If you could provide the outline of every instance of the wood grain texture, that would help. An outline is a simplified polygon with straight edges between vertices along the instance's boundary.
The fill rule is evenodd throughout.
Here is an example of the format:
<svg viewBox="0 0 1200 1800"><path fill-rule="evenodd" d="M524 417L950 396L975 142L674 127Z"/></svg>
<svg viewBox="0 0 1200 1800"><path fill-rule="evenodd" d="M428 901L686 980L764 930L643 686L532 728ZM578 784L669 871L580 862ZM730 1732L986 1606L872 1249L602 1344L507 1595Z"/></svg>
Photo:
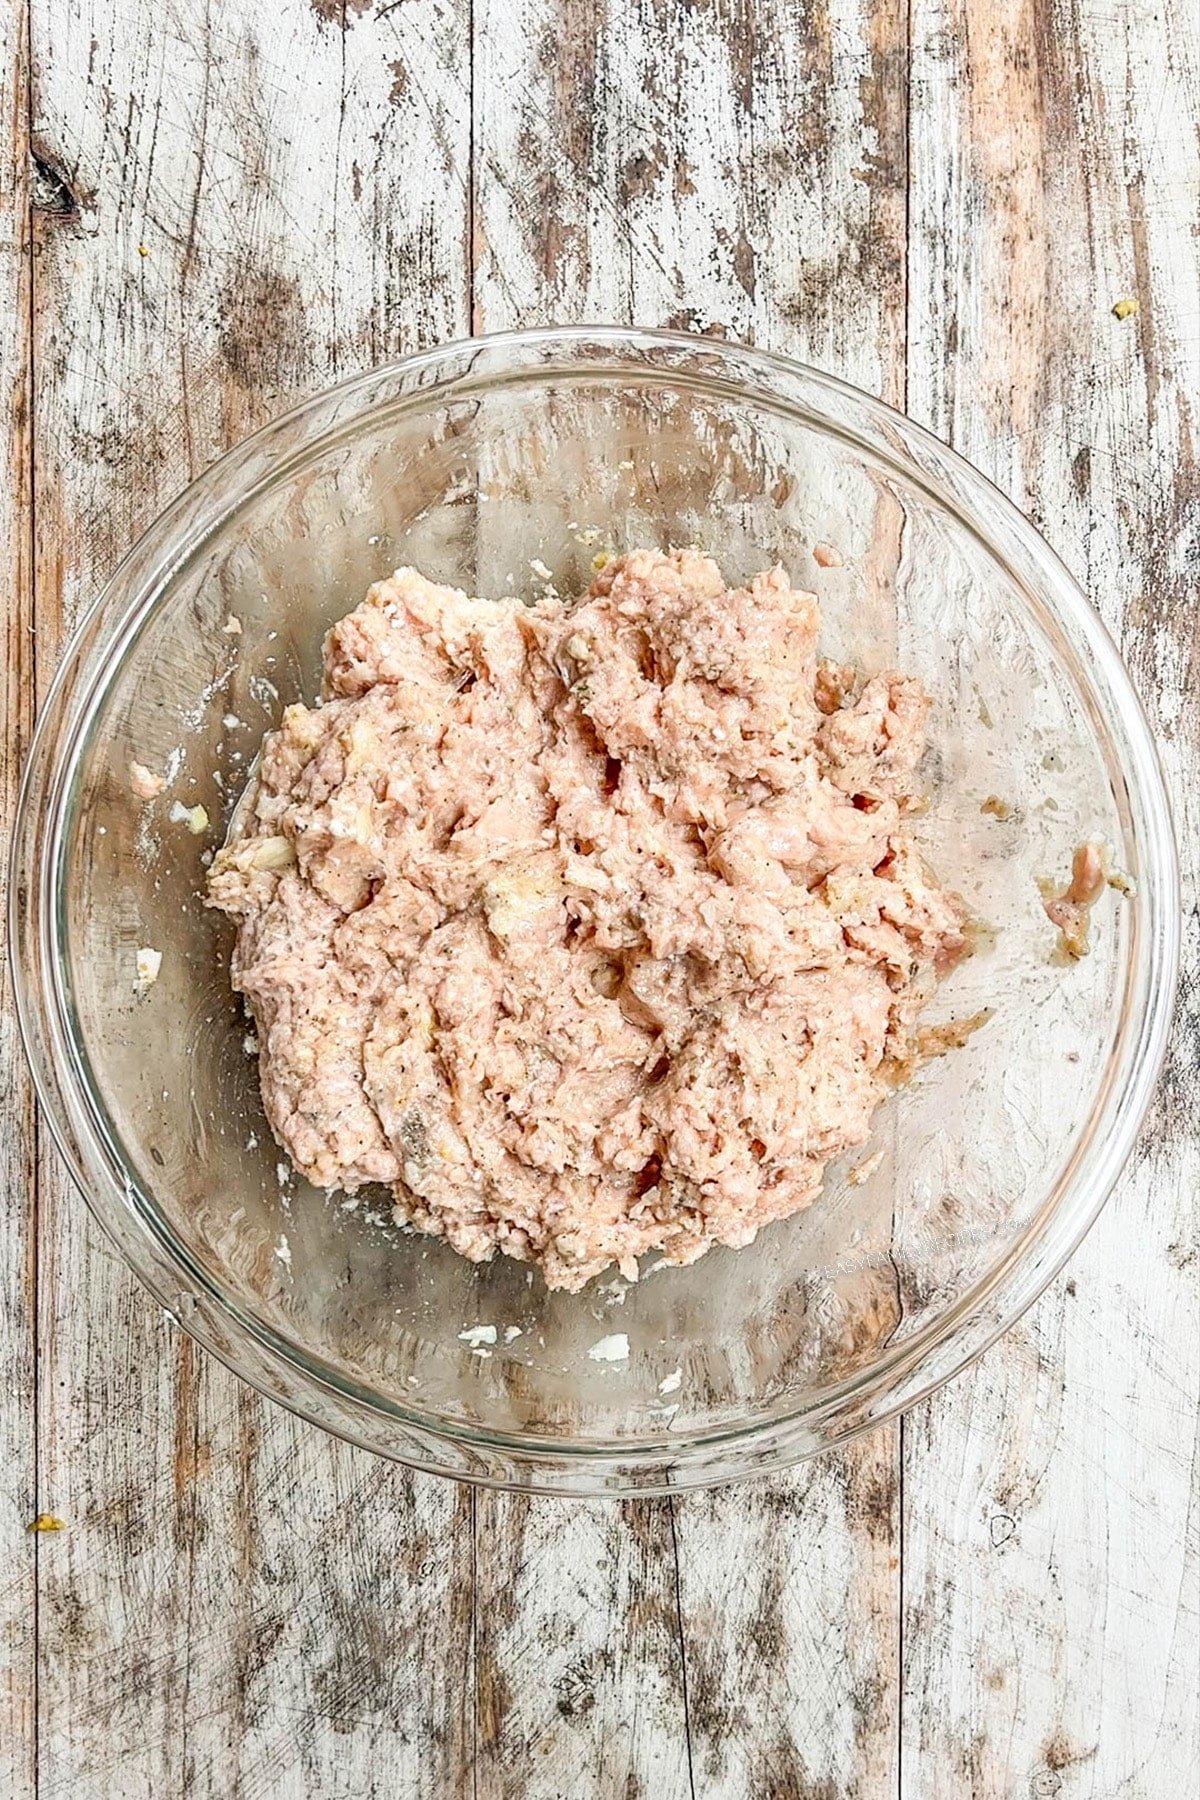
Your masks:
<svg viewBox="0 0 1200 1800"><path fill-rule="evenodd" d="M0 981L0 1793L21 1800L34 1793L36 1571L43 1540L26 1529L38 1511L34 1453L35 1216L34 1127L30 1087L20 1049L11 990L6 979ZM6 849L14 812L20 769L31 723L34 675L30 566L31 429L29 383L29 252L28 57L23 6L8 0L0 9L0 38L9 50L0 69L0 131L5 172L0 179L0 390L8 431L0 490L0 566L5 570L4 663L0 684L0 853ZM0 864L0 909L7 905L7 857Z"/></svg>
<svg viewBox="0 0 1200 1800"><path fill-rule="evenodd" d="M1196 1119L1200 1042L1196 987L1200 740L1196 682L1200 533L1195 410L1200 384L1200 295L1194 249L1200 78L1194 8L1079 0L980 9L920 0L913 12L911 293L909 371L909 406L1005 486L1075 569L1121 644L1159 734L1185 865L1185 980L1167 1075L1130 1170L1066 1274L999 1347L908 1422L905 1470L903 1795L1061 1795L1096 1800L1188 1792L1198 1778L1197 1427L1200 1380ZM1110 310L1123 295L1138 299L1138 314L1121 322Z"/></svg>
<svg viewBox="0 0 1200 1800"><path fill-rule="evenodd" d="M404 0L30 0L32 114L23 85L25 0L12 0L0 110L17 180L0 188L0 369L14 418L0 524L16 604L8 610L2 805L10 809L30 697L30 440L21 403L32 366L39 689L64 633L137 533L192 473L293 396L417 344L509 325L602 317L715 331L793 352L904 404L996 476L1086 581L1120 639L1159 726L1187 859L1188 976L1171 1065L1133 1169L1069 1272L1002 1346L905 1424L763 1486L616 1508L465 1493L338 1447L242 1388L166 1324L100 1239L41 1141L36 1410L29 1094L8 1082L0 1147L3 1381L17 1401L0 1408L0 1793L77 1800L209 1795L214 1800L442 1800L886 1800L964 1795L1146 1800L1195 1788L1200 1382L1197 1239L1197 593L1197 39L1182 0L776 0ZM34 1542L23 1529L37 1505L62 1514L69 1530ZM16 1055L8 1013L0 1021L0 1078ZM1142 309L1121 323L1108 310L1127 292Z"/></svg>
<svg viewBox="0 0 1200 1800"><path fill-rule="evenodd" d="M475 1658L476 1752L473 1793L480 1800L549 1800L575 1791L616 1800L645 1795L646 1800L690 1800L692 1789L670 1510L665 1502L569 1505L480 1493L477 1497Z"/></svg>
<svg viewBox="0 0 1200 1800"><path fill-rule="evenodd" d="M170 1L69 6L41 0L33 7L34 133L45 196L36 207L37 605L45 675L58 641L129 543L178 487L251 425L341 373L465 329L468 102L466 12L441 3L344 21L339 8ZM105 1248L47 1153L41 1267L39 1475L43 1500L70 1523L40 1550L39 1795L101 1800L114 1796L353 1797L459 1791L469 1751L470 1504L447 1485L417 1481L334 1444L248 1393L171 1329Z"/></svg>
<svg viewBox="0 0 1200 1800"><path fill-rule="evenodd" d="M476 0L474 315L476 329L617 318L736 336L829 365L896 402L903 398L906 15L891 2L783 8L764 32L754 9L737 2L694 8L621 0L598 6L525 0ZM692 1791L711 1800L746 1796L892 1794L899 1678L898 1435L894 1430L763 1487L622 1508L600 1527L596 1561L619 1574L599 1620L595 1587L577 1588L574 1508L479 1496L480 1619L488 1589L543 1584L556 1599L554 1650L530 1657L526 1608L489 1620L488 1663L500 1679L490 1702L509 1774L491 1776L505 1795L675 1793L681 1747L688 1750ZM665 1579L676 1584L683 1693L662 1711L648 1780L645 1730L622 1729L629 1696L599 1690L596 1711L554 1727L573 1747L558 1765L506 1759L511 1741L550 1710L546 1672L594 1667L596 1638L622 1644L645 1603L660 1608ZM620 1575L633 1556L646 1559L641 1601ZM566 1767L581 1769L574 1791L561 1786Z"/></svg>

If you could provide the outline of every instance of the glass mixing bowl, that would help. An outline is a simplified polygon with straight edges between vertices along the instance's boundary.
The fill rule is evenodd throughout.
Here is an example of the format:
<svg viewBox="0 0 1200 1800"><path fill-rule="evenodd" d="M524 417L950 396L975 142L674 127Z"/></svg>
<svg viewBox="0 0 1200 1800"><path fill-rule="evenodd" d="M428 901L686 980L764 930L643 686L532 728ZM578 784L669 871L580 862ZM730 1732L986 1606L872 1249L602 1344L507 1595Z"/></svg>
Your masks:
<svg viewBox="0 0 1200 1800"><path fill-rule="evenodd" d="M42 715L27 770L14 848L12 942L21 1023L43 1105L76 1182L133 1269L183 1326L252 1384L320 1425L413 1466L498 1484L571 1492L665 1491L781 1466L908 1407L976 1355L1036 1298L1093 1220L1129 1151L1161 1061L1177 964L1178 884L1167 802L1149 731L1116 652L1079 589L1023 517L955 454L908 420L826 375L718 342L638 331L580 329L495 337L415 356L317 397L236 448L189 488L131 552L75 636ZM228 987L229 923L203 907L204 854L219 842L265 728L316 687L323 631L400 563L483 594L533 592L547 567L563 591L587 585L597 551L694 543L712 552L732 579L778 560L822 602L827 652L873 670L893 665L921 676L935 698L921 835L931 862L990 928L978 952L944 984L931 1017L995 1010L967 1045L927 1067L879 1111L870 1149L831 1167L822 1199L744 1249L564 1295L507 1259L480 1267L392 1223L385 1197L324 1195L291 1178L264 1122L242 1008ZM1061 964L1037 879L1065 880L1077 843L1102 838L1132 885L1097 905L1090 955ZM170 774L167 793L149 804L130 793L130 759ZM159 978L138 995L138 950L161 951ZM170 811L174 803L209 815L197 836Z"/></svg>

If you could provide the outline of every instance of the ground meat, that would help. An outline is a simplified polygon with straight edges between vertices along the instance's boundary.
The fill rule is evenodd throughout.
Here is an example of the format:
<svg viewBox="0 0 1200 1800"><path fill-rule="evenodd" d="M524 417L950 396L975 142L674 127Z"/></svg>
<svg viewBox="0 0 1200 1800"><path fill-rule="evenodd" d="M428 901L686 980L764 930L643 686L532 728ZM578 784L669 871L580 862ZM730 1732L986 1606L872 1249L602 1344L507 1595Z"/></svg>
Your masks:
<svg viewBox="0 0 1200 1800"><path fill-rule="evenodd" d="M923 1002L967 947L962 904L937 885L906 829L929 703L918 682L893 672L866 680L817 660L818 606L775 569L731 592L708 557L639 551L608 564L579 602L474 599L401 569L329 633L322 706L291 706L264 744L257 790L209 875L210 901L239 922L232 978L256 1016L265 1112L294 1165L321 1188L390 1184L399 1218L479 1261L499 1251L540 1265L549 1286L576 1290L614 1262L630 1275L644 1251L687 1264L713 1244L746 1245L762 1226L811 1203L830 1157L864 1142Z"/></svg>
<svg viewBox="0 0 1200 1800"><path fill-rule="evenodd" d="M1058 949L1065 958L1075 961L1086 955L1089 948L1091 911L1111 880L1103 847L1092 841L1078 845L1073 855L1071 879L1061 893L1048 880L1040 883L1044 909L1048 918L1058 929Z"/></svg>

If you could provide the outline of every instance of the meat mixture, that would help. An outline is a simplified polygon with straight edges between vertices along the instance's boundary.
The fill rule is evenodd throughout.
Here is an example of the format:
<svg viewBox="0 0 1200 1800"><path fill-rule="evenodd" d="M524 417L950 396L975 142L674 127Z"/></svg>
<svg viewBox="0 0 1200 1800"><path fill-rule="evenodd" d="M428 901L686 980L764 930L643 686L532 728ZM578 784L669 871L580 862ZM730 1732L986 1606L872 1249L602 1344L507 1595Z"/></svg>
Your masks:
<svg viewBox="0 0 1200 1800"><path fill-rule="evenodd" d="M264 742L257 788L210 872L210 901L239 923L232 977L257 1019L262 1095L271 1126L298 1170L322 1189L390 1185L398 1218L480 1262L497 1251L540 1266L550 1287L575 1290L614 1263L631 1279L645 1251L684 1265L715 1244L738 1246L815 1199L828 1160L867 1139L875 1107L912 1062L916 1014L967 946L964 907L926 868L908 825L930 703L918 680L893 672L867 678L818 658L819 606L775 568L732 590L707 556L639 550L609 564L579 601L474 599L404 568L372 590L326 639L322 704L291 706Z"/></svg>
<svg viewBox="0 0 1200 1800"><path fill-rule="evenodd" d="M1058 950L1064 959L1077 962L1087 954L1090 946L1090 922L1092 909L1108 885L1120 885L1120 877L1115 881L1108 868L1106 855L1102 846L1093 842L1085 842L1074 851L1070 881L1060 893L1050 881L1040 882L1044 909L1048 918L1058 929Z"/></svg>

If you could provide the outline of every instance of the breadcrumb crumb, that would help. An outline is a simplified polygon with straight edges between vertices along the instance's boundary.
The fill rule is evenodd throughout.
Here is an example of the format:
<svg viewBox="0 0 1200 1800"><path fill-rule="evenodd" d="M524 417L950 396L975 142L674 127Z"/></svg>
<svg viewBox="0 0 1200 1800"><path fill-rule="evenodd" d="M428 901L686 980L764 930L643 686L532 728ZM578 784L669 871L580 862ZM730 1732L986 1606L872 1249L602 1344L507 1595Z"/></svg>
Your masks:
<svg viewBox="0 0 1200 1800"><path fill-rule="evenodd" d="M158 979L163 959L162 952L150 947L139 947L136 953L136 969L135 990L139 995L145 994Z"/></svg>
<svg viewBox="0 0 1200 1800"><path fill-rule="evenodd" d="M128 765L128 778L131 791L139 799L150 800L161 795L165 786L165 779L136 760L131 760Z"/></svg>

